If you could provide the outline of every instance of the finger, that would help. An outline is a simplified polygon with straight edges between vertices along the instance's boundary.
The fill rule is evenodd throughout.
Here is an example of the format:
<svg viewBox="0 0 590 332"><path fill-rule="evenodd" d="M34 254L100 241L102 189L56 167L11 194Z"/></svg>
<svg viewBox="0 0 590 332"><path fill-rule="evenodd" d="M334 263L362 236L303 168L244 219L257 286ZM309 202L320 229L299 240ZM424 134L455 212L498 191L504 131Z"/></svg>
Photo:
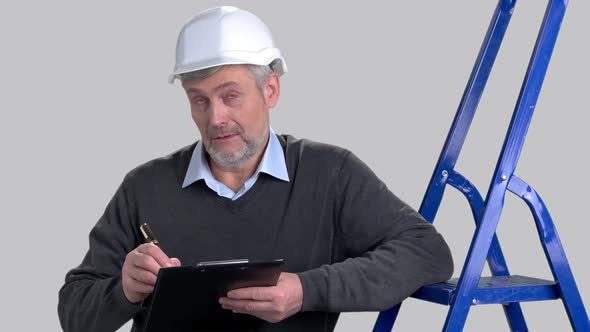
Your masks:
<svg viewBox="0 0 590 332"><path fill-rule="evenodd" d="M284 279L288 278L289 273L283 272L281 272L278 279L277 283L281 283L280 282L284 281Z"/></svg>
<svg viewBox="0 0 590 332"><path fill-rule="evenodd" d="M129 271L128 275L135 280L139 281L148 285L155 285L155 284L157 277L154 273L148 270L143 269L139 268L134 268Z"/></svg>
<svg viewBox="0 0 590 332"><path fill-rule="evenodd" d="M169 267L173 266L172 262L171 262L169 257L161 250L161 248L151 243L146 243L148 244L143 244L138 247L138 251L142 253L150 256L154 258L154 260L158 263L160 267Z"/></svg>
<svg viewBox="0 0 590 332"><path fill-rule="evenodd" d="M152 293L154 289L154 286L152 285L147 284L137 280L130 277L129 280L129 284L128 289L133 292L147 294Z"/></svg>
<svg viewBox="0 0 590 332"><path fill-rule="evenodd" d="M174 266L180 267L181 265L181 261L177 258L171 258L171 260Z"/></svg>
<svg viewBox="0 0 590 332"><path fill-rule="evenodd" d="M157 275L161 266L153 257L148 254L143 253L137 250L135 250L131 260L132 265L130 270L139 269L147 270L156 275Z"/></svg>
<svg viewBox="0 0 590 332"><path fill-rule="evenodd" d="M272 302L266 301L238 300L230 299L225 297L220 299L219 301L222 306L222 308L234 311L240 313L244 313L254 315L265 314L274 311L274 305Z"/></svg>
<svg viewBox="0 0 590 332"><path fill-rule="evenodd" d="M231 299L251 300L262 301L272 301L274 298L274 291L275 287L251 287L247 288L243 288L234 290L228 292L227 297Z"/></svg>

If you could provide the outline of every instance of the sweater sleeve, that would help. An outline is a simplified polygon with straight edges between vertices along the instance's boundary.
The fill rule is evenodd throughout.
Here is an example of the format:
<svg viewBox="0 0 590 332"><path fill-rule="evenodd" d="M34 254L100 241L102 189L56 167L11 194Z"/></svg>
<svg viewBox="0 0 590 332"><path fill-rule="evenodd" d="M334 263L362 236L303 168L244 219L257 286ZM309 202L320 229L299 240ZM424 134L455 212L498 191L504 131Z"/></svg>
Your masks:
<svg viewBox="0 0 590 332"><path fill-rule="evenodd" d="M338 179L338 192L336 200L334 256L335 263L299 273L304 295L302 311L327 311L334 312L357 311L379 311L387 309L402 301L423 285L444 281L451 277L453 270L453 263L449 248L440 234L414 210L395 196L377 176L357 157L350 152L344 160Z"/></svg>
<svg viewBox="0 0 590 332"><path fill-rule="evenodd" d="M61 325L64 331L115 331L132 318L139 312L141 306L129 302L123 292L121 278L121 269L127 253L135 248L138 241L134 231L127 191L124 182L119 188L107 207L104 213L92 230L89 236L89 249L80 265L68 272L65 278L65 283L59 291L58 313Z"/></svg>

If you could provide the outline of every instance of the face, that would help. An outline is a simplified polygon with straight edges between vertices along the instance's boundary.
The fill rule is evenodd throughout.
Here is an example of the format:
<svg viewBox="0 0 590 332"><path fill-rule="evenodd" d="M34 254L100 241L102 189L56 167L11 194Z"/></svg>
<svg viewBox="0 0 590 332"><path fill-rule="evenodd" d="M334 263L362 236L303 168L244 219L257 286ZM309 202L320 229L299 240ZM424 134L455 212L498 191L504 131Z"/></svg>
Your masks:
<svg viewBox="0 0 590 332"><path fill-rule="evenodd" d="M191 115L200 132L204 147L214 162L223 167L235 168L261 154L266 144L268 138L269 118L269 108L274 107L278 99L279 91L279 81L275 74L271 75L261 91L257 88L255 79L246 66L235 65L224 68L203 80L196 82L185 82L183 86L187 94L191 109Z"/></svg>

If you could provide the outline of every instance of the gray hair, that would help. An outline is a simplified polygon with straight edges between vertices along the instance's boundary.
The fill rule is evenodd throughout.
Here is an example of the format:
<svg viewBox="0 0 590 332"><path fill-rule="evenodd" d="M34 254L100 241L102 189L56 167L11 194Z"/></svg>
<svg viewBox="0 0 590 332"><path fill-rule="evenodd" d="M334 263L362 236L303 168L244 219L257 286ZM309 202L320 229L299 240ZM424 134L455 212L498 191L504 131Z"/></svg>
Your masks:
<svg viewBox="0 0 590 332"><path fill-rule="evenodd" d="M273 64L268 65L259 65L247 64L245 65L248 69L250 73L255 80L257 87L262 96L263 89L266 82L273 72L271 68ZM220 66L212 67L199 70L182 74L180 76L181 81L183 84L187 82L197 82L205 79L214 74L220 70L231 65L222 65Z"/></svg>

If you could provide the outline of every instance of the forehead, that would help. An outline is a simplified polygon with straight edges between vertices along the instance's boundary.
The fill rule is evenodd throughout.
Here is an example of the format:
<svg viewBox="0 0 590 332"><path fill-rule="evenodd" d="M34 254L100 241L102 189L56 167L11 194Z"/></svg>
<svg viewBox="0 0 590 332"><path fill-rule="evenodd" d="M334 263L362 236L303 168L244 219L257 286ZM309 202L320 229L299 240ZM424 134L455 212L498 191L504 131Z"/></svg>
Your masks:
<svg viewBox="0 0 590 332"><path fill-rule="evenodd" d="M188 92L196 91L208 93L217 90L229 87L246 88L250 87L255 84L255 81L247 67L242 65L232 65L223 68L212 75L202 80L184 82L183 85L184 89Z"/></svg>

